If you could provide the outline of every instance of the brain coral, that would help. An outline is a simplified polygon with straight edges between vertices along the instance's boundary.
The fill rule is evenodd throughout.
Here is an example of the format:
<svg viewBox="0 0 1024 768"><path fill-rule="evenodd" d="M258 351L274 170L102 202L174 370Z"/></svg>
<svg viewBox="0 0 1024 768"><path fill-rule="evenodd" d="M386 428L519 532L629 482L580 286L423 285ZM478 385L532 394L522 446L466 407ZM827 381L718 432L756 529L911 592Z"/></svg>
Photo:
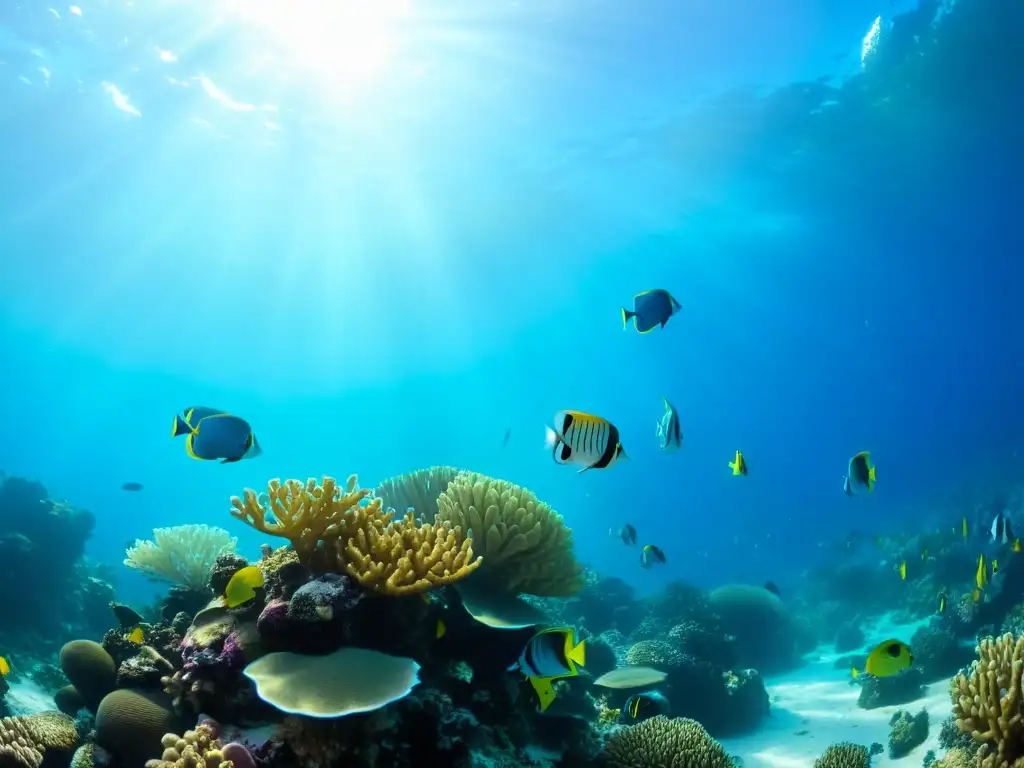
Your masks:
<svg viewBox="0 0 1024 768"><path fill-rule="evenodd" d="M127 765L141 765L148 759L162 751L161 739L165 734L179 732L181 724L173 709L170 697L163 693L138 689L119 689L107 695L100 704L96 714L96 740L98 744L108 750Z"/></svg>
<svg viewBox="0 0 1024 768"><path fill-rule="evenodd" d="M609 768L733 768L733 762L723 747L696 721L684 718L669 719L662 714L636 725L622 728L611 735L599 757L600 764Z"/></svg>
<svg viewBox="0 0 1024 768"><path fill-rule="evenodd" d="M75 640L66 644L60 652L59 663L62 670L75 688L90 711L95 712L102 698L115 688L117 668L112 656L98 643L88 640Z"/></svg>
<svg viewBox="0 0 1024 768"><path fill-rule="evenodd" d="M471 534L473 551L484 558L478 573L491 587L513 593L525 593L542 596L570 596L583 587L583 571L574 554L572 533L560 515L526 488L479 474L466 472L458 475L438 498L436 523L446 522Z"/></svg>
<svg viewBox="0 0 1024 768"><path fill-rule="evenodd" d="M42 766L48 753L67 753L63 760L55 759L49 761L55 764L62 762L66 763L77 744L78 736L74 721L66 715L56 712L45 712L34 715L0 719L0 766L35 768Z"/></svg>

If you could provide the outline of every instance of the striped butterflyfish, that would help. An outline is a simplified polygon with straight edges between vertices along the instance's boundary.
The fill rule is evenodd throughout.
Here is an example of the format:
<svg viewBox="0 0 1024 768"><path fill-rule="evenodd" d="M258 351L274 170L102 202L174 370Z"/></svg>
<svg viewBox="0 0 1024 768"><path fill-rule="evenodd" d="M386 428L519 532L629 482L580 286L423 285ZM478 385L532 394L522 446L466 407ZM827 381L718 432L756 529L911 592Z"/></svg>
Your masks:
<svg viewBox="0 0 1024 768"><path fill-rule="evenodd" d="M608 468L620 458L627 458L620 441L618 429L605 419L578 411L564 410L556 413L554 417L554 425L546 429L546 447L552 450L554 461L560 464L572 464L582 467L577 471L582 472L592 468L597 469Z"/></svg>
<svg viewBox="0 0 1024 768"><path fill-rule="evenodd" d="M585 641L577 642L575 630L570 627L542 629L527 642L517 662L508 669L519 670L527 677L538 694L541 710L546 710L554 700L555 696L551 681L578 675L578 667L585 666Z"/></svg>

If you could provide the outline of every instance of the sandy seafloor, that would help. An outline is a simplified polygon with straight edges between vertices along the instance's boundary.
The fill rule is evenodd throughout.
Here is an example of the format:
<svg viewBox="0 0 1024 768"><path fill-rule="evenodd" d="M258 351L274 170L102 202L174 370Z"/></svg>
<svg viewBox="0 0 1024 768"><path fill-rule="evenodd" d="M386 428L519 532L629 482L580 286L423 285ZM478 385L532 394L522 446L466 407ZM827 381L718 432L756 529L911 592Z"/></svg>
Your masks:
<svg viewBox="0 0 1024 768"><path fill-rule="evenodd" d="M935 750L937 758L945 752L937 745L941 723L952 713L948 690L949 678L925 685L925 696L906 705L865 710L856 705L861 687L850 684L850 670L833 668L836 660L851 653L837 654L829 644L806 656L808 664L785 675L766 678L766 685L771 703L771 715L758 731L744 736L721 740L729 753L742 759L743 768L813 768L814 762L830 744L847 741L868 746L874 741L882 744L886 752L873 758L872 768L887 766L920 766L928 750ZM888 752L889 720L896 711L903 709L915 714L925 707L929 714L929 737L925 742L898 760L889 759ZM865 633L870 644L878 643L891 637L909 642L913 632L928 620L906 625L895 625L884 619Z"/></svg>

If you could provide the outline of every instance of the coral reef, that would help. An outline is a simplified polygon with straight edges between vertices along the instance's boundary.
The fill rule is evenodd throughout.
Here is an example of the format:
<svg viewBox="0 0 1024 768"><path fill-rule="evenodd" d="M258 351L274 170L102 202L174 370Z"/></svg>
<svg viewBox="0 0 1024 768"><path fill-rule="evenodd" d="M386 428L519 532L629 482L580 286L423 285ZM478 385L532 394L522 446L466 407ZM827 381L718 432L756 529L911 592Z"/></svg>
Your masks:
<svg viewBox="0 0 1024 768"><path fill-rule="evenodd" d="M678 768L733 768L733 762L723 747L696 721L684 718L670 719L664 716L657 716L633 726L625 726L612 733L599 757L600 764L606 768L650 768L654 766L674 766Z"/></svg>
<svg viewBox="0 0 1024 768"><path fill-rule="evenodd" d="M434 466L382 480L376 487L374 495L382 499L386 507L396 510L401 516L411 509L419 520L425 522L433 522L438 512L437 498L447 489L449 484L463 471L451 466Z"/></svg>
<svg viewBox="0 0 1024 768"><path fill-rule="evenodd" d="M40 768L46 759L48 765L58 765L62 760L66 763L78 745L78 734L73 720L66 715L56 712L45 712L40 714L0 719L0 765L10 765L14 768Z"/></svg>
<svg viewBox="0 0 1024 768"><path fill-rule="evenodd" d="M239 744L222 745L212 724L204 722L197 725L195 729L186 731L180 736L173 733L166 733L161 740L163 751L160 758L148 760L145 764L145 768L254 768L253 759L246 749Z"/></svg>
<svg viewBox="0 0 1024 768"><path fill-rule="evenodd" d="M214 563L221 554L234 551L238 541L221 528L204 525L181 525L172 527L153 529L153 540L138 540L126 550L125 565L150 577L197 590L206 590Z"/></svg>
<svg viewBox="0 0 1024 768"><path fill-rule="evenodd" d="M917 667L911 667L895 674L885 677L877 677L865 674L858 678L861 688L857 703L861 708L870 709L886 706L894 706L910 703L920 698L923 693L923 673Z"/></svg>
<svg viewBox="0 0 1024 768"><path fill-rule="evenodd" d="M895 760L904 757L927 739L929 730L929 718L927 710L922 708L916 716L902 710L897 711L890 720L890 733L888 741L890 757Z"/></svg>
<svg viewBox="0 0 1024 768"><path fill-rule="evenodd" d="M921 670L923 682L927 683L946 678L955 673L964 665L970 662L973 655L971 648L962 644L954 632L948 627L939 626L934 623L921 627L913 634L910 642L914 655L914 665Z"/></svg>
<svg viewBox="0 0 1024 768"><path fill-rule="evenodd" d="M814 768L870 768L871 762L871 756L867 747L847 742L842 742L828 747L823 755L815 760Z"/></svg>
<svg viewBox="0 0 1024 768"><path fill-rule="evenodd" d="M458 475L437 499L438 511L435 522L447 523L471 535L475 552L484 558L478 576L489 588L541 596L566 596L576 594L583 587L583 572L574 555L572 533L558 513L527 489L504 481L469 472Z"/></svg>

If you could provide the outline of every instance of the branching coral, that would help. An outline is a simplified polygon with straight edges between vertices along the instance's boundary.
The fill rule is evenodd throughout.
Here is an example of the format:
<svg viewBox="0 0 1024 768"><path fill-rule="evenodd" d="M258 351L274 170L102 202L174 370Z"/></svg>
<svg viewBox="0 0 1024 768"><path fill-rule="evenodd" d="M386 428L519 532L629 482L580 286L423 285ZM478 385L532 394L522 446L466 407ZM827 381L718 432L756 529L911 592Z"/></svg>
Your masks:
<svg viewBox="0 0 1024 768"><path fill-rule="evenodd" d="M193 589L206 591L211 570L218 556L223 553L234 551L237 541L223 529L204 525L183 525L167 528L153 529L154 540L136 540L135 544L127 549L124 564L149 576Z"/></svg>
<svg viewBox="0 0 1024 768"><path fill-rule="evenodd" d="M336 542L338 558L350 575L365 587L382 594L401 595L416 593L455 582L469 575L481 564L481 557L473 558L472 539L463 537L461 529L448 522L418 525L413 512L409 511L400 522L390 522L390 513L378 520L368 521L346 543Z"/></svg>
<svg viewBox="0 0 1024 768"><path fill-rule="evenodd" d="M145 768L233 768L233 763L229 760L225 760L220 743L211 727L206 724L199 724L195 730L186 731L182 736L170 733L166 734L161 741L164 750L161 758L146 761Z"/></svg>
<svg viewBox="0 0 1024 768"><path fill-rule="evenodd" d="M560 515L525 488L474 473L461 473L437 499L438 512L435 522L447 523L471 534L474 551L485 559L479 573L495 588L543 596L567 596L577 593L583 585L582 569L574 557L572 533Z"/></svg>
<svg viewBox="0 0 1024 768"><path fill-rule="evenodd" d="M606 743L600 758L601 764L607 768L650 768L654 766L672 766L676 768L733 768L733 762L723 747L698 722L685 718L670 719L662 714L634 726L625 727L612 734Z"/></svg>
<svg viewBox="0 0 1024 768"><path fill-rule="evenodd" d="M427 468L389 478L379 484L374 493L384 501L385 505L404 515L408 509L413 509L418 519L425 522L433 521L438 511L437 499L447 488L450 482L463 471L451 466L433 466Z"/></svg>
<svg viewBox="0 0 1024 768"><path fill-rule="evenodd" d="M1015 641L1013 635L1007 634L997 638L983 638L977 648L979 659L973 663L968 676L962 673L956 676L951 686L954 713L959 731L970 734L975 741L982 743L979 753L979 768L1022 768L1024 764L1024 727L1021 710L1021 679L1023 666L1024 635Z"/></svg>
<svg viewBox="0 0 1024 768"><path fill-rule="evenodd" d="M288 539L301 562L308 564L313 560L322 542L347 539L365 518L375 519L381 515L381 499L374 499L364 506L361 502L372 494L370 490L359 488L357 475L350 475L343 490L334 478L324 476L320 485L312 477L304 484L297 480L289 480L282 484L277 478L268 483L268 501L266 505L261 503L256 492L245 488L243 498L231 497L232 515L262 533Z"/></svg>

